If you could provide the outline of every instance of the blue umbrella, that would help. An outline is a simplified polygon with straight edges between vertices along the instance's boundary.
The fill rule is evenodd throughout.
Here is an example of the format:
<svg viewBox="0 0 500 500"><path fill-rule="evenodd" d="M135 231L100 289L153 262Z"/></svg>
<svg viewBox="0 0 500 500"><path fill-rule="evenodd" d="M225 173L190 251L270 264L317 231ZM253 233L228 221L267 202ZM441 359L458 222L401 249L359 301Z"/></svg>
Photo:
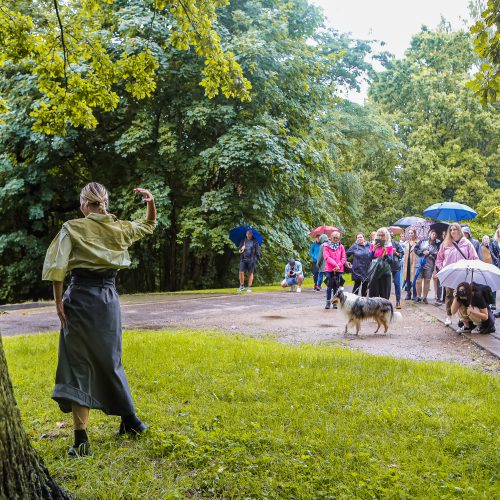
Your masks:
<svg viewBox="0 0 500 500"><path fill-rule="evenodd" d="M459 221L462 220L472 219L477 216L477 212L470 207L466 205L455 202L443 202L441 203L437 203L430 206L424 210L423 215L431 218L437 220Z"/></svg>
<svg viewBox="0 0 500 500"><path fill-rule="evenodd" d="M400 219L396 222L392 224L392 226L396 226L404 228L411 226L419 222L425 221L424 220L424 219L420 217L412 216L411 217L407 217Z"/></svg>
<svg viewBox="0 0 500 500"><path fill-rule="evenodd" d="M263 237L257 230L247 226L239 226L234 228L229 231L229 239L238 247L240 247L242 243L246 236L246 232L250 230L253 234L253 236L259 245L260 247L263 241Z"/></svg>

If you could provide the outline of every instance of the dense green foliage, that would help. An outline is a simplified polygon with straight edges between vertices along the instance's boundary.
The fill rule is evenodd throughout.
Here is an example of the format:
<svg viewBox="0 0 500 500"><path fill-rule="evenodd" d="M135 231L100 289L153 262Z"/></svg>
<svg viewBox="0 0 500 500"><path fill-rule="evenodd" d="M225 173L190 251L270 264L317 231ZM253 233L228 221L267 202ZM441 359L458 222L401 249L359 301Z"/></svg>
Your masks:
<svg viewBox="0 0 500 500"><path fill-rule="evenodd" d="M275 342L183 330L176 332L127 332L124 337L124 363L140 417L152 427L139 441L114 437L119 418L91 411L89 434L96 454L93 459L75 461L64 457L72 438L70 416L64 416L50 397L57 350L57 334L6 338L5 349L18 402L31 438L54 478L77 498L333 498L494 498L498 492L499 471L498 436L499 377L447 363L416 362L373 356L325 346L290 346Z"/></svg>
<svg viewBox="0 0 500 500"><path fill-rule="evenodd" d="M45 248L66 219L78 216L78 192L90 179L104 183L111 191L111 211L122 218L139 217L144 211L131 189L141 184L153 190L158 205L159 225L155 235L132 247L133 269L120 274L119 285L123 291L156 291L229 286L234 284L238 264L234 246L228 241L228 229L239 224L253 225L263 233L265 241L255 283L272 282L281 274L284 260L293 255L307 259L308 229L327 222L345 228L347 245L357 230L369 231L407 215L417 215L430 203L451 199L472 205L481 215L473 224L477 237L494 230L497 215L481 216L499 204L499 116L497 103L482 107L465 84L476 61L470 34L426 29L414 37L404 59L396 60L385 54L379 56L386 70L375 74L367 60L372 45L325 28L322 14L306 0L236 0L218 11L217 29L224 53L237 55L236 61L252 84L251 101L215 96L208 100L200 83L207 55L183 50L172 42L172 13L142 0L122 0L105 4L110 22L103 24L98 36L120 46L146 47L158 68L150 98L127 91L128 79L108 81L110 90L120 97L113 111L98 105L92 106L93 130L65 123L66 135L46 135L33 129L37 119L29 114L42 98L38 77L23 60L7 60L0 72L0 94L7 99L10 110L0 128L0 283L0 302L50 296L49 284L39 282ZM341 89L357 89L361 78L372 78L369 101L362 107L339 98Z"/></svg>
<svg viewBox="0 0 500 500"><path fill-rule="evenodd" d="M403 146L399 153L399 159L393 170L397 183L394 190L388 194L389 204L398 206L406 214L421 214L426 207L437 201L456 200L476 208L480 215L470 226L488 235L494 229L496 220L493 213L488 220L481 217L497 205L500 198L500 157L498 147L500 143L500 114L498 105L482 106L465 85L474 62L470 35L464 32L449 32L442 27L434 32L424 29L414 37L404 59L387 61L385 71L377 74L370 90L370 100L387 114L397 136Z"/></svg>
<svg viewBox="0 0 500 500"><path fill-rule="evenodd" d="M138 9L134 0L121 6L121 36L136 39L145 35L139 26L148 25L147 39L151 51L158 60L157 89L150 99L138 101L124 95L116 112L97 114L99 124L94 131L70 128L66 137L48 137L32 130L32 118L26 113L36 96L36 85L33 76L15 64L4 68L1 85L3 93L8 96L11 113L0 133L4 153L2 157L0 203L5 214L2 222L0 278L3 284L0 301L48 294L48 286L39 283L39 272L47 243L67 217L78 216L78 193L83 183L91 179L103 182L111 191L111 210L120 217L138 216L142 210L130 192L133 186L145 185L155 193L159 211L159 226L156 235L135 248L137 271L125 273L120 286L127 290L149 290L205 287L233 282L236 263L227 236L229 228L244 222L255 226L265 234L266 244L258 276L262 280L270 280L280 273L283 259L307 246L307 227L326 221L338 223L351 185L335 174L331 145L319 134L317 117L335 106L335 85L356 85L354 76L368 69L362 58L370 50L368 45L322 28L323 16L304 0L247 2L233 1L230 9L220 10L219 27L227 45L239 55L239 62L253 82L252 102L244 103L217 98L207 100L197 82L204 61L195 54L183 52L162 43L169 28L161 14Z"/></svg>
<svg viewBox="0 0 500 500"><path fill-rule="evenodd" d="M500 92L500 0L488 0L480 19L479 18L469 31L474 35L474 50L481 60L479 70L475 74L473 79L466 85L473 89L475 96L479 97L483 104L496 101Z"/></svg>

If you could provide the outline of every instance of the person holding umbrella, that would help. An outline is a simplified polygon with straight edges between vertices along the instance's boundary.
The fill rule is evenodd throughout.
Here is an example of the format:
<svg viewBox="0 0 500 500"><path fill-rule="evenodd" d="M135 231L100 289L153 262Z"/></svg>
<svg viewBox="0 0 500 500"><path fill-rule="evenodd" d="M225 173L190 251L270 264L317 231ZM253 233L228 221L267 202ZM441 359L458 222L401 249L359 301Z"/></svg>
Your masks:
<svg viewBox="0 0 500 500"><path fill-rule="evenodd" d="M446 236L438 252L436 259L436 265L441 271L451 264L462 260L477 260L478 256L472 244L464 235L460 224L456 223L452 223L448 228ZM452 312L451 308L454 298L454 289L446 286L445 297L445 302L447 314L445 325L449 326L452 322Z"/></svg>
<svg viewBox="0 0 500 500"><path fill-rule="evenodd" d="M245 238L242 242L239 248L240 257L239 276L240 286L238 290L239 292L243 292L245 288L244 286L245 272L248 272L248 284L247 293L251 293L251 289L254 277L254 271L257 263L260 258L260 247L257 241L254 237L253 230L248 229L245 234Z"/></svg>

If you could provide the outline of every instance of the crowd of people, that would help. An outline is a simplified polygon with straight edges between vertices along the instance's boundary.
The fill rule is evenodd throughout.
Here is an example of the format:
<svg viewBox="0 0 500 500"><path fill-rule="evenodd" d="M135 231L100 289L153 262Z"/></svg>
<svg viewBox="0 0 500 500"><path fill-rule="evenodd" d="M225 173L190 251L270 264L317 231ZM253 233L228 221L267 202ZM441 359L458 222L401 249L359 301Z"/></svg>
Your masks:
<svg viewBox="0 0 500 500"><path fill-rule="evenodd" d="M390 230L383 227L371 233L368 241L363 233L357 233L355 242L346 250L341 241L341 233L335 230L329 238L325 233L319 236L311 243L309 253L312 263L315 291L321 292L326 284L326 300L325 309L335 308L330 299L345 281L343 274L352 272L353 293L363 296L390 298L392 288L395 296L395 307L400 310L402 292L406 292L404 300L428 304L432 282L434 293L434 306L445 306L447 315L445 325L452 325L452 316L459 315L459 332L470 331L488 333L495 332L494 318L500 317L500 312L495 312L496 291L475 283L463 283L456 288L442 287L436 273L448 266L463 259L470 260L479 259L500 268L500 224L491 238L486 234L480 242L474 239L468 226L452 223L440 234L435 230L430 230L425 238L419 239L416 230L412 228L398 237ZM293 258L294 266L300 266L301 285L304 277L300 263ZM286 275L282 287L293 284Z"/></svg>

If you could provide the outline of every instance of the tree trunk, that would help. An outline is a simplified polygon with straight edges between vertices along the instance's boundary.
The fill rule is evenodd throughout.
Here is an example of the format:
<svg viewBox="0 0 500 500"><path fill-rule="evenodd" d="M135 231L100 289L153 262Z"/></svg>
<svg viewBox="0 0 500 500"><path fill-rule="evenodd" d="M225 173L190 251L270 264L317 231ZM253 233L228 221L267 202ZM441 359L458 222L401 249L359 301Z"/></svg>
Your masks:
<svg viewBox="0 0 500 500"><path fill-rule="evenodd" d="M16 404L8 371L2 342L0 337L0 498L15 499L66 499L70 498L52 479L42 460L30 444L21 422L20 412Z"/></svg>

